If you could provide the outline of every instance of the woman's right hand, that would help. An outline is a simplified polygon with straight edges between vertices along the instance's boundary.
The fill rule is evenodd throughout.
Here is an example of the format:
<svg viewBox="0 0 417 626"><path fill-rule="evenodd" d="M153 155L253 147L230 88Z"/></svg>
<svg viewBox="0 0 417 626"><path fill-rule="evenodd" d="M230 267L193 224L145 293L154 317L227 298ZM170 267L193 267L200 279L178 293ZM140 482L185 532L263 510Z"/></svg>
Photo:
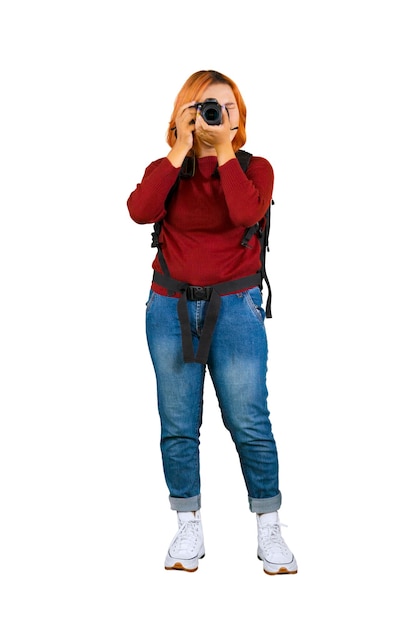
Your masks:
<svg viewBox="0 0 417 626"><path fill-rule="evenodd" d="M195 107L195 102L190 102L185 104L180 108L175 121L176 135L176 141L168 155L168 158L175 167L180 167L185 157L193 145L194 139L195 122L197 111Z"/></svg>

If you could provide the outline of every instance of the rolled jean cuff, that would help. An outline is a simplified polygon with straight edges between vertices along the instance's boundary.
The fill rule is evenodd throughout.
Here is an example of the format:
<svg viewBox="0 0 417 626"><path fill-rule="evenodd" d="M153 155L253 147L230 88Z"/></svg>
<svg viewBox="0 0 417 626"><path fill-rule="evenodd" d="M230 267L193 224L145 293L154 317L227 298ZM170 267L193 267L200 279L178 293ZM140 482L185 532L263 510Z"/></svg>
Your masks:
<svg viewBox="0 0 417 626"><path fill-rule="evenodd" d="M173 497L169 496L170 506L171 504L171 509L176 511L183 512L196 511L201 508L201 495L197 495L189 498L183 498Z"/></svg>
<svg viewBox="0 0 417 626"><path fill-rule="evenodd" d="M251 511L260 514L264 513L268 513L276 511L280 508L281 504L281 493L279 492L276 496L269 498L256 499L249 497L249 506Z"/></svg>

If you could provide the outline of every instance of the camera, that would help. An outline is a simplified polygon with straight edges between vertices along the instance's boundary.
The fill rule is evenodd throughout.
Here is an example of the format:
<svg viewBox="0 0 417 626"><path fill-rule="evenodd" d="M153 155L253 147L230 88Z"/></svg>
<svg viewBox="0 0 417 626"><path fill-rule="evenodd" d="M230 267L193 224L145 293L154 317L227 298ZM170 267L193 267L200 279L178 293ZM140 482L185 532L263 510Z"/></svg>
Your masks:
<svg viewBox="0 0 417 626"><path fill-rule="evenodd" d="M212 98L207 98L204 102L196 103L195 106L199 112L205 122L209 125L220 125L222 122L222 107L217 100Z"/></svg>

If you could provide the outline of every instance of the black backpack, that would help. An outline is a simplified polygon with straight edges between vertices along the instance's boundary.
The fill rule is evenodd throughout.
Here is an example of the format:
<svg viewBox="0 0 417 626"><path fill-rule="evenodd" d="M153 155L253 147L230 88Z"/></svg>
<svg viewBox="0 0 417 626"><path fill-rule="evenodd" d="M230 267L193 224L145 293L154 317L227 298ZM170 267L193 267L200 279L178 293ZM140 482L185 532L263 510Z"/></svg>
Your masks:
<svg viewBox="0 0 417 626"><path fill-rule="evenodd" d="M270 284L266 271L266 253L269 249L270 215L273 199L264 217L261 221L246 229L241 242L241 246L250 247L250 239L255 235L260 239L260 254L261 268L256 274L210 286L192 286L176 280L171 277L160 245L159 236L163 224L163 220L154 224L154 230L152 234L152 247L158 248L158 257L163 274L154 271L153 281L167 289L170 296L176 293L182 294L178 300L178 315L181 327L184 361L206 364L208 359L212 334L214 330L221 303L221 295L249 288L256 284L262 289L264 281L268 288L268 295L265 310L267 319L272 317L271 305L272 295ZM200 338L198 350L194 355L192 337L188 315L187 300L205 300L209 301L206 317ZM167 197L166 203L167 205L180 180L190 178L194 175L195 167L195 158L186 156L177 179ZM246 151L238 150L236 156L243 170L246 171L252 155Z"/></svg>

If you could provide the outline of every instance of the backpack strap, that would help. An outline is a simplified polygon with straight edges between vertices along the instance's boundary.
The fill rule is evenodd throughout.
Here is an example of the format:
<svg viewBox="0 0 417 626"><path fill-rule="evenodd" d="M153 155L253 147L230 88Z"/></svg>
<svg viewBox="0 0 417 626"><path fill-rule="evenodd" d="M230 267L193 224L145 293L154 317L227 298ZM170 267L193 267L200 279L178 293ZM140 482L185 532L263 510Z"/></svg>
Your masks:
<svg viewBox="0 0 417 626"><path fill-rule="evenodd" d="M236 152L236 157L245 173L249 165L252 155L252 154L244 150L240 149Z"/></svg>
<svg viewBox="0 0 417 626"><path fill-rule="evenodd" d="M245 247L250 247L249 240L256 234L260 240L260 248L261 270L262 281L264 281L268 289L268 293L265 310L267 319L272 317L272 292L270 282L266 272L266 251L269 251L269 241L270 221L271 205L275 203L271 199L271 203L263 219L250 227L247 228L241 241L241 245ZM238 150L236 156L243 170L243 172L247 170L252 154L243 150Z"/></svg>
<svg viewBox="0 0 417 626"><path fill-rule="evenodd" d="M261 286L262 276L260 272L256 274L229 281L208 286L194 286L176 280L154 271L153 281L171 292L180 294L177 306L178 317L181 329L182 343L184 362L189 363L197 362L205 365L208 359L212 337L221 305L221 296L227 294L251 288L255 286ZM188 313L187 300L207 300L208 305L196 355L194 352L190 322Z"/></svg>
<svg viewBox="0 0 417 626"><path fill-rule="evenodd" d="M265 215L263 222L260 226L258 234L260 238L261 258L261 269L262 279L268 287L268 293L265 310L267 318L272 318L272 291L269 279L266 270L266 252L269 252L269 237L271 217L271 207L274 203L274 199L271 199L271 203Z"/></svg>
<svg viewBox="0 0 417 626"><path fill-rule="evenodd" d="M196 164L195 159L196 159L194 151L192 154L186 156L182 164L178 177L170 190L165 201L165 206L168 206L170 201L178 186L180 180L186 180L194 177ZM159 237L162 229L163 219L154 224L154 229L152 233L152 240L151 247L154 247L158 249L157 256L164 275L171 276L162 252ZM240 164L244 172L247 170L252 154L241 149L236 152L236 157ZM218 175L216 167L215 175Z"/></svg>
<svg viewBox="0 0 417 626"><path fill-rule="evenodd" d="M162 226L162 220L154 224L154 231L152 235L152 246L158 249L158 257L163 274L154 271L153 281L166 288L170 297L179 292L180 296L178 303L178 315L181 328L184 362L192 362L207 363L211 341L221 303L221 295L235 291L247 289L256 285L261 289L264 280L268 287L268 296L266 306L266 317L272 317L271 308L271 290L265 267L265 254L268 247L270 220L270 206L265 216L261 221L246 229L240 245L250 247L249 240L256 234L260 240L260 249L261 269L257 274L236 280L209 286L193 286L177 281L171 277L161 249L159 238ZM197 352L194 354L190 324L188 314L187 300L208 300L209 302ZM166 201L167 206L181 179L189 179L195 174L195 154L185 158L176 181L168 194ZM236 157L245 172L249 165L252 154L243 150L237 150Z"/></svg>

